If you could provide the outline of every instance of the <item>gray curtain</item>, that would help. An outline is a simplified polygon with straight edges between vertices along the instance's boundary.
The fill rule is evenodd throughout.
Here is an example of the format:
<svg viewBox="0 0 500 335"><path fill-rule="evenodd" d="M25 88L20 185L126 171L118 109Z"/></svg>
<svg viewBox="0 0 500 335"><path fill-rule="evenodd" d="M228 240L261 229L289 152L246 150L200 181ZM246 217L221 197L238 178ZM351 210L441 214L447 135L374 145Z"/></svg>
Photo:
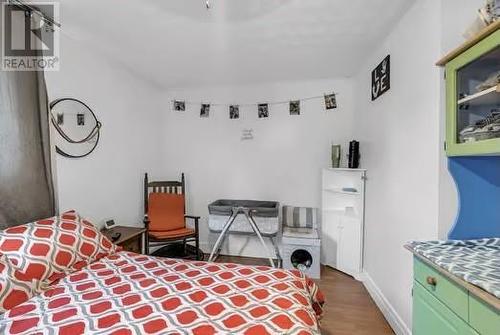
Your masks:
<svg viewBox="0 0 500 335"><path fill-rule="evenodd" d="M43 72L29 71L16 71L12 72L0 71L0 229L37 219L49 217L55 214L55 204L52 174L48 119L49 115L48 100Z"/></svg>

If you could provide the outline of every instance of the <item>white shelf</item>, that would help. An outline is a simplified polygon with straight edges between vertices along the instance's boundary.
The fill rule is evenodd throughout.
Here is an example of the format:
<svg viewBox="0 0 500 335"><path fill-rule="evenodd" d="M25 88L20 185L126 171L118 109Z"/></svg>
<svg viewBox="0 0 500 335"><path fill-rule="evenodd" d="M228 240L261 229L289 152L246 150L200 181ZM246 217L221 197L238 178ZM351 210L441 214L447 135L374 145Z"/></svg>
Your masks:
<svg viewBox="0 0 500 335"><path fill-rule="evenodd" d="M358 172L362 172L366 171L366 169L354 168L326 168L326 170L335 171L349 171Z"/></svg>
<svg viewBox="0 0 500 335"><path fill-rule="evenodd" d="M486 105L496 104L500 103L500 84L495 86L458 100L458 106L466 103L471 106Z"/></svg>
<svg viewBox="0 0 500 335"><path fill-rule="evenodd" d="M361 192L357 192L345 191L341 189L343 188L324 188L326 189L322 189L327 192L343 194L354 195L359 195L360 193Z"/></svg>
<svg viewBox="0 0 500 335"><path fill-rule="evenodd" d="M343 208L326 208L328 209L323 209L323 211L329 213L333 214L350 218L355 219L359 219L359 215L358 215L354 212L350 213Z"/></svg>

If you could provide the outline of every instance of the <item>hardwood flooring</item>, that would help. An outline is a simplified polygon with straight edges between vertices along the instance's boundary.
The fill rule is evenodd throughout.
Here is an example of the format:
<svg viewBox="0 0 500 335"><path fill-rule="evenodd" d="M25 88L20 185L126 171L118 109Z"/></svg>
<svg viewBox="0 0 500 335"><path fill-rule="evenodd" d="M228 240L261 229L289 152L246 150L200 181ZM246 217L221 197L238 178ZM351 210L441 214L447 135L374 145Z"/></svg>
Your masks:
<svg viewBox="0 0 500 335"><path fill-rule="evenodd" d="M321 323L321 332L325 335L378 335L395 334L392 330L382 314L375 304L362 284L351 277L324 265L321 270L321 279L316 282L326 297L325 313ZM232 262L241 264L256 265L268 265L267 259L227 256L220 256L217 261L220 262Z"/></svg>

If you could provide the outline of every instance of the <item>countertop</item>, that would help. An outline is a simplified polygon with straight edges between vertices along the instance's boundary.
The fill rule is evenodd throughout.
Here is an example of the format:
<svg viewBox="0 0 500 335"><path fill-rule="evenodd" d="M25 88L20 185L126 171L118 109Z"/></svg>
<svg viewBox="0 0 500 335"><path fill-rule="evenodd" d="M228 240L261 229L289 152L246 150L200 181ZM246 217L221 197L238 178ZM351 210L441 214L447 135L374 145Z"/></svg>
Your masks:
<svg viewBox="0 0 500 335"><path fill-rule="evenodd" d="M488 239L466 240L432 241L416 241L408 243L405 247L421 260L454 282L468 290L472 294L500 311L500 238L490 238Z"/></svg>

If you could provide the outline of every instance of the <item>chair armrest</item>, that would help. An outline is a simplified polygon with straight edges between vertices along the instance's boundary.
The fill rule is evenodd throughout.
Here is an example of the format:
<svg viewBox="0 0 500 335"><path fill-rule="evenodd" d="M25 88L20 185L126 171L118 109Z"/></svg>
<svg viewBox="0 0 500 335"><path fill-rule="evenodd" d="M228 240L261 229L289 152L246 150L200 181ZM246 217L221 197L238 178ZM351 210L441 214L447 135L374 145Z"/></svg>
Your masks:
<svg viewBox="0 0 500 335"><path fill-rule="evenodd" d="M200 216L184 215L185 219L190 219L194 220L195 228L195 232L199 232L198 231Z"/></svg>

